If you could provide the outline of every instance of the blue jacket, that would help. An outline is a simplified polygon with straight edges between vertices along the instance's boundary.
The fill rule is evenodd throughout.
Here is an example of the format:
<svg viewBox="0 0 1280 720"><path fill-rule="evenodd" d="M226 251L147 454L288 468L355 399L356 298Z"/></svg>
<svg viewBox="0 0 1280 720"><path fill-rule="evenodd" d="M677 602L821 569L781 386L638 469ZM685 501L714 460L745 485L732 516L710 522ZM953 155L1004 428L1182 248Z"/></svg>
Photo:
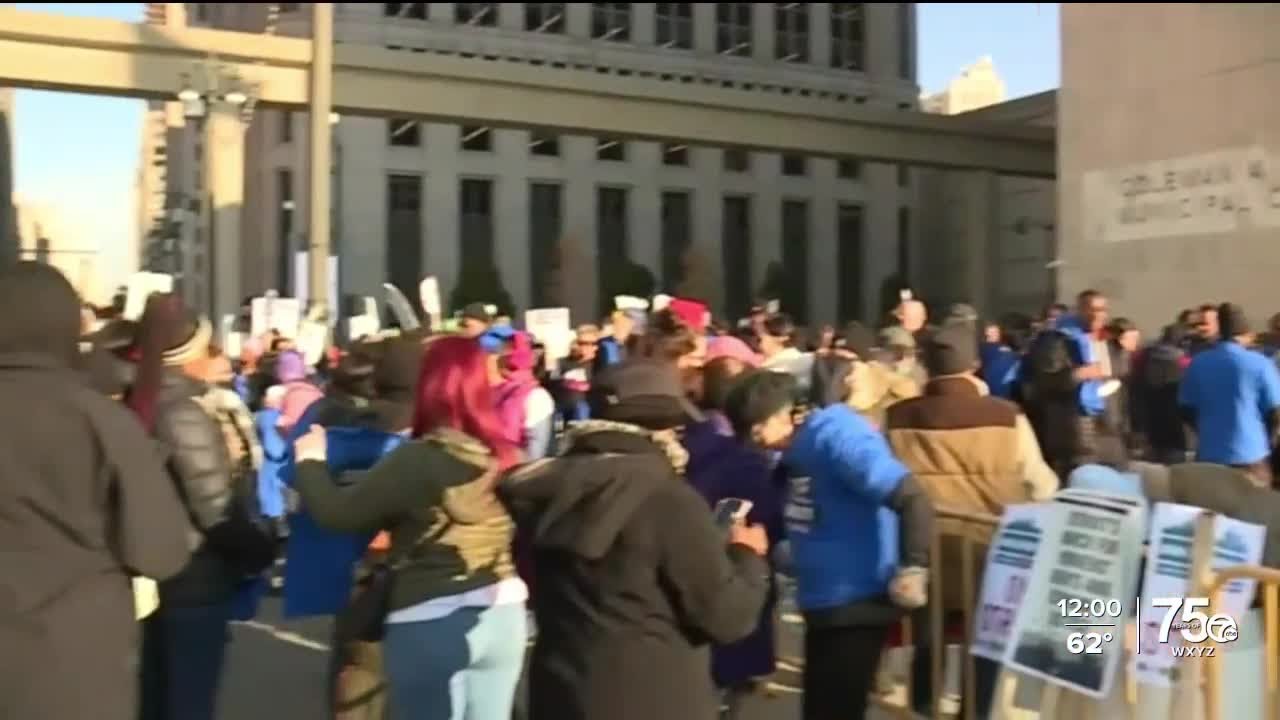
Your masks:
<svg viewBox="0 0 1280 720"><path fill-rule="evenodd" d="M320 527L303 507L289 518L290 534L288 538L284 593L284 615L289 618L312 615L332 615L346 605L351 593L353 571L358 560L362 557L373 537L370 533L349 534L330 531ZM327 462L332 475L336 478L349 471L367 470L385 455L405 441L403 436L370 429L344 428L330 428L326 430L327 444ZM287 483L292 484L294 467L291 454L282 475ZM304 425L311 425L302 421L294 430L295 435L305 431Z"/></svg>
<svg viewBox="0 0 1280 720"><path fill-rule="evenodd" d="M804 611L838 607L883 596L899 564L899 517L884 504L910 473L893 455L884 437L866 419L844 404L835 404L811 414L796 435L784 459L793 476L785 516L798 588L797 603Z"/></svg>
<svg viewBox="0 0 1280 720"><path fill-rule="evenodd" d="M1021 356L1004 344L990 343L982 343L980 350L981 378L987 384L992 396L1013 400L1015 386L1020 373Z"/></svg>
<svg viewBox="0 0 1280 720"><path fill-rule="evenodd" d="M264 409L255 414L255 424L263 452L263 457L257 480L259 505L263 515L272 518L282 517L285 513L283 487L280 476L282 469L286 463L289 452L289 444L276 427L281 411L274 409Z"/></svg>

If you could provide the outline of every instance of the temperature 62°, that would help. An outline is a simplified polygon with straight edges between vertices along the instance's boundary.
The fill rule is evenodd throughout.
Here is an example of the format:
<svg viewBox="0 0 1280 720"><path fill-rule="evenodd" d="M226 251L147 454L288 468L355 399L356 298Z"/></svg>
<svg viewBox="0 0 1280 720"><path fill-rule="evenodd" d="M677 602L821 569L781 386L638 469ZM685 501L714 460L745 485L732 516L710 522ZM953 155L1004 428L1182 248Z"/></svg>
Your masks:
<svg viewBox="0 0 1280 720"><path fill-rule="evenodd" d="M1074 632L1067 636L1067 651L1072 654L1101 654L1104 643L1110 643L1114 637L1111 632L1100 633L1096 632Z"/></svg>

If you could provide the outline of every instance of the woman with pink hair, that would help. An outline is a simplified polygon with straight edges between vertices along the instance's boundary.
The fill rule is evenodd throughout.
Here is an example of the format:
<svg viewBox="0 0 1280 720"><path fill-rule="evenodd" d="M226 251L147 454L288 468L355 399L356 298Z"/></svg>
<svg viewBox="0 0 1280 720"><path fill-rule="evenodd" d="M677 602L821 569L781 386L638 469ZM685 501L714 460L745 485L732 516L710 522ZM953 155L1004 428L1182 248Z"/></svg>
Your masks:
<svg viewBox="0 0 1280 720"><path fill-rule="evenodd" d="M305 506L320 526L343 532L389 531L392 572L383 644L385 670L389 681L392 717L398 720L446 720L463 716L471 720L509 720L525 653L527 587L516 574L510 553L514 524L493 492L500 473L518 460L519 451L506 436L496 412L485 355L474 339L446 337L429 342L422 358L413 416L412 441L391 452L369 471L345 475L343 485L336 484L326 464L327 449L324 429L315 427L295 443L297 466L295 484Z"/></svg>

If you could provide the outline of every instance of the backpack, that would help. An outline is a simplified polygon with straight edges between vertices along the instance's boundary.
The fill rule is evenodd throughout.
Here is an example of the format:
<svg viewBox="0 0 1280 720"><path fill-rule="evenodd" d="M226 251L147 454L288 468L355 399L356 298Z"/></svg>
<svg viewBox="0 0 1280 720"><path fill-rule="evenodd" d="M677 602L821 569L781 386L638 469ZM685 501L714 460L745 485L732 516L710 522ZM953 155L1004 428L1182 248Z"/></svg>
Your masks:
<svg viewBox="0 0 1280 720"><path fill-rule="evenodd" d="M1070 371L1074 366L1070 339L1064 333L1048 330L1039 334L1032 342L1022 362L1023 379L1034 381Z"/></svg>

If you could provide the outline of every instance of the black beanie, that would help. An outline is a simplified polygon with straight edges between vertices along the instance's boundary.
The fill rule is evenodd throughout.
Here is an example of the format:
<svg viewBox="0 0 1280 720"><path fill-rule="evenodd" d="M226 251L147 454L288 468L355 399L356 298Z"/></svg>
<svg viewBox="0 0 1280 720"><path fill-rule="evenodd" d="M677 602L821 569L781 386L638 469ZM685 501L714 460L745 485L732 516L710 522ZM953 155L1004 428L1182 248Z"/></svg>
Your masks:
<svg viewBox="0 0 1280 720"><path fill-rule="evenodd" d="M977 348L971 328L966 325L947 325L940 329L925 343L923 357L925 368L931 376L955 375L974 371L978 364Z"/></svg>
<svg viewBox="0 0 1280 720"><path fill-rule="evenodd" d="M749 436L752 427L784 409L794 405L796 389L795 380L790 374L765 370L758 370L740 377L731 390L725 403L725 413L738 437L743 438Z"/></svg>

